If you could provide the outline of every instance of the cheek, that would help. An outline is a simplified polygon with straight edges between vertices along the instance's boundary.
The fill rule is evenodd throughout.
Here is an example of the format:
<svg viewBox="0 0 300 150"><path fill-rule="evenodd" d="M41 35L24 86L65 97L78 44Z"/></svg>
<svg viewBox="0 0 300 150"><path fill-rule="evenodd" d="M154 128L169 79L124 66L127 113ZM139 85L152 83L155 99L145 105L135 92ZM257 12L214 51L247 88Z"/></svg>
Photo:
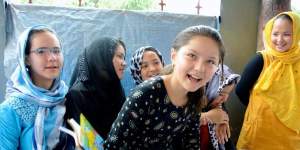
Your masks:
<svg viewBox="0 0 300 150"><path fill-rule="evenodd" d="M64 58L61 56L59 60L62 67L64 64Z"/></svg>
<svg viewBox="0 0 300 150"><path fill-rule="evenodd" d="M146 78L147 71L145 69L141 69L141 73L140 71L141 75L141 77L144 81Z"/></svg>
<svg viewBox="0 0 300 150"><path fill-rule="evenodd" d="M214 67L207 69L206 76L207 79L210 80L211 80L213 76L217 70L217 67L214 66Z"/></svg>
<svg viewBox="0 0 300 150"><path fill-rule="evenodd" d="M289 46L291 46L293 42L292 37L287 37L286 40Z"/></svg>

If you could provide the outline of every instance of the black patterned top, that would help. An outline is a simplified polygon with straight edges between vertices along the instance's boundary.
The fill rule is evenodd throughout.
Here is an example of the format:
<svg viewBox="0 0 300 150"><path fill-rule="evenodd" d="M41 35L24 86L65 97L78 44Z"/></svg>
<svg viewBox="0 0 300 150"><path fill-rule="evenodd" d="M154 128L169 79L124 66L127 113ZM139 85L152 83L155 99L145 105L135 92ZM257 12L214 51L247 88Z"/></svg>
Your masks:
<svg viewBox="0 0 300 150"><path fill-rule="evenodd" d="M104 145L105 149L199 149L199 115L197 115L195 108L195 104L189 104L184 107L177 107L172 104L169 98L162 78L160 77L156 77L144 82L135 88L131 94L126 100L122 108L113 124L108 137Z"/></svg>

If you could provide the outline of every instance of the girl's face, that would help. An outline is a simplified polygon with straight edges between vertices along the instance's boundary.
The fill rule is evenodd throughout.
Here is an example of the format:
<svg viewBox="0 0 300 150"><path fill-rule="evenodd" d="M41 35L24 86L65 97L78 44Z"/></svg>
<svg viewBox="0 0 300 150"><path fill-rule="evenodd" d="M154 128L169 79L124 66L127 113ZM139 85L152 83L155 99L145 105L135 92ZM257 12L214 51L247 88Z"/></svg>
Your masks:
<svg viewBox="0 0 300 150"><path fill-rule="evenodd" d="M151 51L145 51L143 55L143 58L141 64L141 76L143 81L148 79L154 76L157 76L163 68L162 62L161 61L159 57L155 52Z"/></svg>
<svg viewBox="0 0 300 150"><path fill-rule="evenodd" d="M282 18L278 18L280 19L276 19L274 22L272 30L271 35L272 48L276 49L279 52L285 52L289 50L292 45L293 39L292 24L289 20Z"/></svg>
<svg viewBox="0 0 300 150"><path fill-rule="evenodd" d="M48 89L52 84L53 80L59 76L61 69L63 65L63 56L61 52L59 40L57 38L53 33L46 31L47 32L34 33L32 38L30 51L28 56L26 56L26 63L30 68L31 74L31 78L34 84L41 87Z"/></svg>
<svg viewBox="0 0 300 150"><path fill-rule="evenodd" d="M188 92L193 92L201 87L205 86L208 81L212 78L213 74L217 71L219 60L219 48L217 43L213 39L203 36L195 36L185 45L181 47L177 52L173 50L171 56L174 67L173 77L174 76L177 82L178 86L182 87Z"/></svg>
<svg viewBox="0 0 300 150"><path fill-rule="evenodd" d="M126 65L125 58L125 49L122 47L124 46L118 45L116 49L115 53L113 57L113 65L116 73L119 79L122 79Z"/></svg>

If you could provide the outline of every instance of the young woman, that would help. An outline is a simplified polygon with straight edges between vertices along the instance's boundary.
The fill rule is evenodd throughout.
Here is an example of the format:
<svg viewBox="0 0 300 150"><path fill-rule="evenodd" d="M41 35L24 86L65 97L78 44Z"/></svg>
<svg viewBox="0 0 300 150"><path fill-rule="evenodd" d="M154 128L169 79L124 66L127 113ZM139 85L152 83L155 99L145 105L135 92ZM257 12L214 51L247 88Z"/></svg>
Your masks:
<svg viewBox="0 0 300 150"><path fill-rule="evenodd" d="M163 58L159 50L158 50L151 46L144 46L135 51L135 52L132 58L131 59L131 63L130 68L131 74L134 80L136 85L137 85L150 78L156 76L160 73L163 68L164 64Z"/></svg>
<svg viewBox="0 0 300 150"><path fill-rule="evenodd" d="M245 114L244 121L237 145L237 149L299 149L300 145L300 124L299 120L300 108L300 76L299 72L300 64L300 19L299 14L292 12L284 12L269 20L264 29L265 43L265 50L259 52L250 62L246 67L242 75L242 77L236 88L236 92L241 101L248 106Z"/></svg>
<svg viewBox="0 0 300 150"><path fill-rule="evenodd" d="M58 129L62 124L65 111L64 102L64 98L68 89L64 82L60 79L60 75L63 64L63 57L61 49L61 44L53 30L45 26L34 26L24 31L20 37L18 43L18 63L17 67L11 76L7 84L6 100L0 105L0 149L18 149L22 150L35 149L39 150L52 149L57 148L57 144L59 140L60 133Z"/></svg>
<svg viewBox="0 0 300 150"><path fill-rule="evenodd" d="M122 105L125 100L125 95L120 80L123 76L124 70L126 65L125 60L125 46L123 42L117 39L104 37L105 38L100 38L92 42L79 57L77 66L72 78L75 78L74 83L71 87L66 97L67 101L66 102L67 111L66 116L67 119L73 118L81 126L82 132L81 140L83 147L93 149L93 148L100 149L102 146L102 142L107 136L112 124L121 108Z"/></svg>
<svg viewBox="0 0 300 150"><path fill-rule="evenodd" d="M223 62L224 50L221 38L217 31L207 26L194 26L184 30L177 35L172 46L171 56L173 72L167 75L160 76L147 80L136 87L126 101L113 125L108 138L105 142L104 146L108 149L172 149L179 148L173 145L179 145L184 149L199 149L199 112L198 106L204 94L204 90L206 83L210 80L217 69L219 64ZM180 142L175 144L174 139Z"/></svg>
<svg viewBox="0 0 300 150"><path fill-rule="evenodd" d="M210 80L206 87L207 104L203 110L200 130L201 134L200 141L201 146L201 150L216 149L216 150L231 149L229 150L235 149L235 146L231 143L230 139L229 118L225 109L225 105L222 103L226 102L229 96L235 85L238 81L241 75L234 74L232 70L227 66L223 64L223 69L220 65L217 72L213 76L212 80ZM222 121L227 120L226 123Z"/></svg>

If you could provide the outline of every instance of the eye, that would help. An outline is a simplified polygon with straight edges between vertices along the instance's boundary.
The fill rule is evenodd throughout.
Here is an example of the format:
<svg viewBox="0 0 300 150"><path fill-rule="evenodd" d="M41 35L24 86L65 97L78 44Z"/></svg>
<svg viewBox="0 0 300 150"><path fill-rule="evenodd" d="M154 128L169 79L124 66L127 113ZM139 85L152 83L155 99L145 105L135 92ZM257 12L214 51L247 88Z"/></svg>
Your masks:
<svg viewBox="0 0 300 150"><path fill-rule="evenodd" d="M206 61L210 64L215 65L217 65L216 61L212 60L210 60Z"/></svg>
<svg viewBox="0 0 300 150"><path fill-rule="evenodd" d="M61 53L61 52L60 48L56 47L54 48L52 48L52 52L53 54L57 54Z"/></svg>
<svg viewBox="0 0 300 150"><path fill-rule="evenodd" d="M192 53L188 53L187 56L192 59L196 59L196 55Z"/></svg>
<svg viewBox="0 0 300 150"><path fill-rule="evenodd" d="M121 59L124 60L125 60L125 58L124 54L117 54L116 56Z"/></svg>
<svg viewBox="0 0 300 150"><path fill-rule="evenodd" d="M47 49L45 48L36 48L38 49L34 50L37 54L44 54L45 53Z"/></svg>
<svg viewBox="0 0 300 150"><path fill-rule="evenodd" d="M148 67L148 64L144 63L141 64L141 69L144 69Z"/></svg>
<svg viewBox="0 0 300 150"><path fill-rule="evenodd" d="M284 36L291 36L293 34L289 33L284 33Z"/></svg>
<svg viewBox="0 0 300 150"><path fill-rule="evenodd" d="M159 65L160 63L161 62L157 60L155 61L154 62L155 65Z"/></svg>

